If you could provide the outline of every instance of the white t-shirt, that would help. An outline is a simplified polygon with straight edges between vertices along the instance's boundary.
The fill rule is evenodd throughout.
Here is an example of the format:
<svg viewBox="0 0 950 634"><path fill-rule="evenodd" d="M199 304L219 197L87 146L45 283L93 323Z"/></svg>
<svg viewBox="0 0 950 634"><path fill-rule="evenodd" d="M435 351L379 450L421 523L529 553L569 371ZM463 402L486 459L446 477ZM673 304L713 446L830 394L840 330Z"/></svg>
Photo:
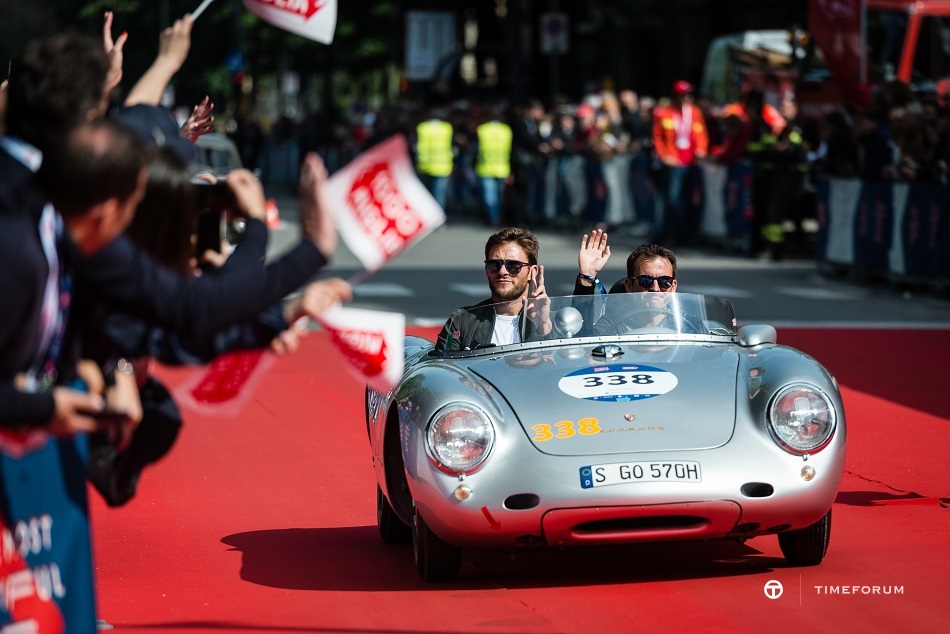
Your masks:
<svg viewBox="0 0 950 634"><path fill-rule="evenodd" d="M506 316L495 314L494 328L492 338L492 343L499 346L521 342L521 338L519 324L519 316Z"/></svg>

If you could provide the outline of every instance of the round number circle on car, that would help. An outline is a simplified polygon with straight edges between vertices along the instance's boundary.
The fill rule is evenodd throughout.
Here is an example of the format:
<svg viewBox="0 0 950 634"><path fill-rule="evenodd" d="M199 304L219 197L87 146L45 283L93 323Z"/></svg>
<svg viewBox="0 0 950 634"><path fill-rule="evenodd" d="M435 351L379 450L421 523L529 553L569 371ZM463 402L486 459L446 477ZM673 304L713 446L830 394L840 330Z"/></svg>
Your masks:
<svg viewBox="0 0 950 634"><path fill-rule="evenodd" d="M571 373L560 379L558 386L561 391L576 398L598 401L625 401L640 400L665 394L676 388L678 381L676 375L663 369L645 365L615 364L581 369Z"/></svg>

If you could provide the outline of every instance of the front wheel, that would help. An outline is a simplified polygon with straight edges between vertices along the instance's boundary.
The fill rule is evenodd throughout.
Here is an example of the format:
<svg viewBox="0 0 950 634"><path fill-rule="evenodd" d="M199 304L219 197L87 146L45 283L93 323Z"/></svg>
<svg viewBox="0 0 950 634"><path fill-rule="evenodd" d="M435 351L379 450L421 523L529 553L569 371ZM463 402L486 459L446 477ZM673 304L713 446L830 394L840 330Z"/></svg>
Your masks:
<svg viewBox="0 0 950 634"><path fill-rule="evenodd" d="M413 546L414 556L417 569L423 580L427 582L445 582L454 580L460 570L461 562L461 549L444 541L431 531L417 510L414 515Z"/></svg>
<svg viewBox="0 0 950 634"><path fill-rule="evenodd" d="M412 538L412 531L410 527L400 519L394 510L377 484L377 522L378 530L384 544L405 544L410 542Z"/></svg>
<svg viewBox="0 0 950 634"><path fill-rule="evenodd" d="M780 548L788 563L794 566L811 566L820 564L825 556L830 541L831 525L831 509L827 514L813 524L802 529L779 533L778 537Z"/></svg>

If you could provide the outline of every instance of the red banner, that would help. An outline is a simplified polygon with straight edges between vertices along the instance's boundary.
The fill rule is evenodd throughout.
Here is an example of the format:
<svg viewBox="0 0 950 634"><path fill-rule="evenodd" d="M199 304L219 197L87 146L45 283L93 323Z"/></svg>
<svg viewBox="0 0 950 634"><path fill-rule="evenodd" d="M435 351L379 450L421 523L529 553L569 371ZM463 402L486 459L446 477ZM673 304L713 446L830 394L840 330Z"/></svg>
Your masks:
<svg viewBox="0 0 950 634"><path fill-rule="evenodd" d="M337 9L336 0L244 0L245 7L251 12L267 22L285 30L321 43L328 44L332 43L335 31Z"/></svg>
<svg viewBox="0 0 950 634"><path fill-rule="evenodd" d="M866 80L867 56L863 30L863 0L809 0L808 11L808 27L817 43L838 86L845 104L857 109L862 109L870 103L870 95Z"/></svg>

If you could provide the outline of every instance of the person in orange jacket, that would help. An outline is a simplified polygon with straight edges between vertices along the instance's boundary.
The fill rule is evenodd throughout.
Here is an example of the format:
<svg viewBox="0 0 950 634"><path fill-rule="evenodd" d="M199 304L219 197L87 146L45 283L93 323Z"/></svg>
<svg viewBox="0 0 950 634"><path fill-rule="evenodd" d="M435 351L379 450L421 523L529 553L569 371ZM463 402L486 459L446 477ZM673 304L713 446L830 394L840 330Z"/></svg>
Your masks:
<svg viewBox="0 0 950 634"><path fill-rule="evenodd" d="M760 105L751 106L760 108L760 114L761 118L768 126L776 137L786 128L787 121L778 108L769 103L765 102ZM744 93L741 101L726 104L722 109L722 117L726 117L730 115L738 116L744 123L749 124L749 118L748 110L750 106L750 102L756 98L755 94L760 91L756 89L749 89Z"/></svg>
<svg viewBox="0 0 950 634"><path fill-rule="evenodd" d="M667 106L657 106L654 111L653 134L654 151L658 160L662 163L661 177L665 183L662 218L657 232L661 242L681 243L685 244L693 241L698 230L701 207L690 202L695 198L687 194L700 185L698 162L708 154L709 137L703 113L693 102L694 87L683 79L673 82L671 103Z"/></svg>

